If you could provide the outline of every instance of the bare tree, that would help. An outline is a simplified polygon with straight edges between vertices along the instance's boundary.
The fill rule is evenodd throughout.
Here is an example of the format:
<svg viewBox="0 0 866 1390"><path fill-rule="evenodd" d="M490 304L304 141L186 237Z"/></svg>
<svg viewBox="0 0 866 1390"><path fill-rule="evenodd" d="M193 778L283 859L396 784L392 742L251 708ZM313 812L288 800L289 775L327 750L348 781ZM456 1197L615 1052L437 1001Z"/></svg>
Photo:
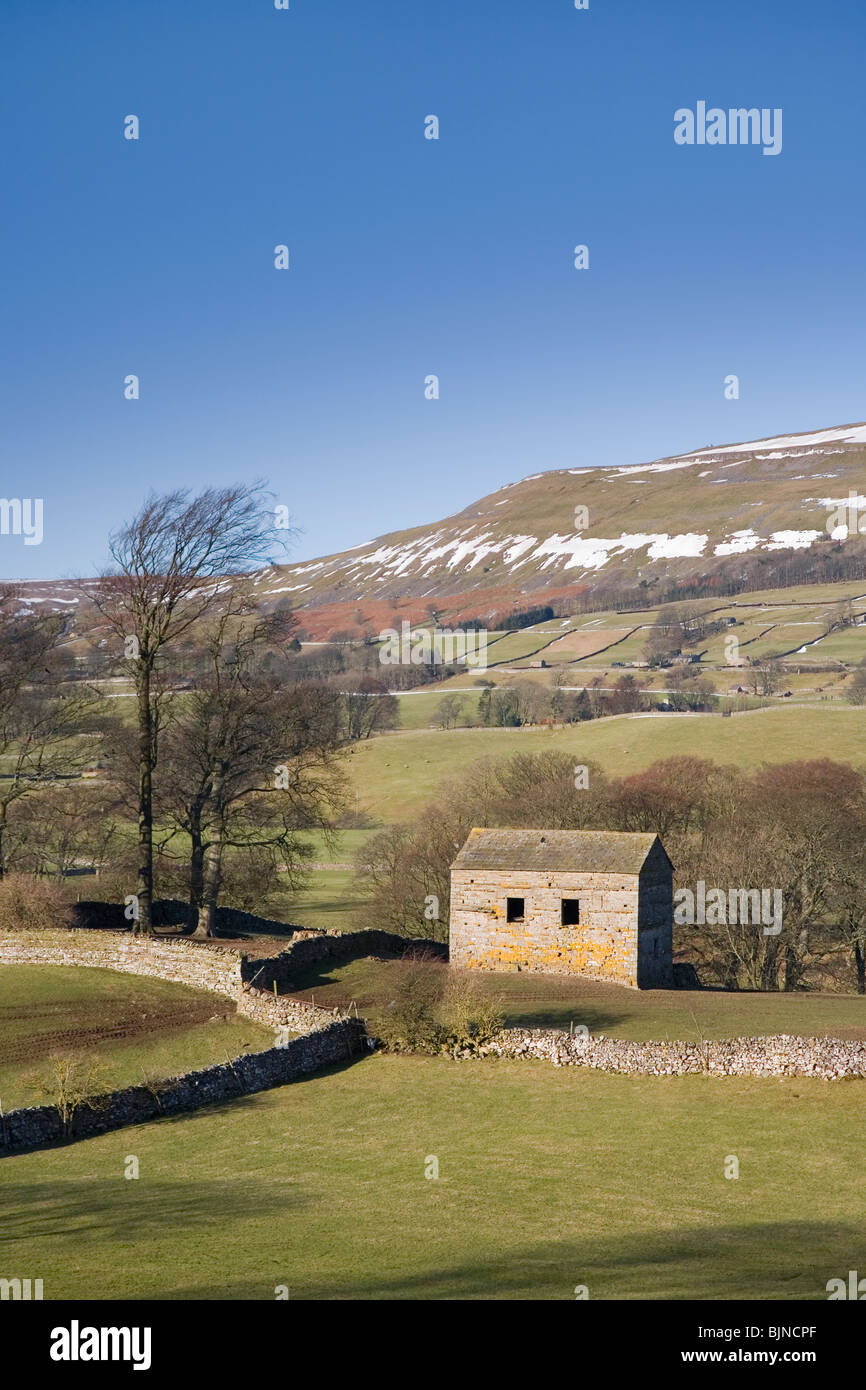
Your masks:
<svg viewBox="0 0 866 1390"><path fill-rule="evenodd" d="M686 644L687 634L681 610L672 605L660 608L655 622L646 629L647 634L644 650L644 657L652 667L664 664Z"/></svg>
<svg viewBox="0 0 866 1390"><path fill-rule="evenodd" d="M368 739L374 733L396 728L399 724L399 701L380 681L365 675L357 683L355 691L346 691L343 695L343 705L348 736L351 740Z"/></svg>
<svg viewBox="0 0 866 1390"><path fill-rule="evenodd" d="M296 887L307 847L299 832L312 827L329 830L333 814L342 808L344 785L337 775L337 751L342 741L339 693L319 684L289 684L275 661L290 636L295 621L284 613L258 616L251 600L230 605L209 627L203 649L208 671L178 706L164 736L158 804L164 807L166 824L181 831L189 843L189 896L197 936L215 935L216 913L230 855L254 859L262 876L262 892L269 876L281 869L289 886Z"/></svg>
<svg viewBox="0 0 866 1390"><path fill-rule="evenodd" d="M459 722L463 714L464 706L464 699L459 695L452 693L444 694L439 700L434 718L435 724L444 729L454 728Z"/></svg>
<svg viewBox="0 0 866 1390"><path fill-rule="evenodd" d="M772 695L780 688L784 675L784 667L779 660L771 656L754 659L750 678L754 693L766 697Z"/></svg>
<svg viewBox="0 0 866 1390"><path fill-rule="evenodd" d="M858 804L844 826L836 846L836 868L832 900L839 937L852 956L856 979L857 992L862 995L866 994L866 898L863 887L866 876L866 781L861 774L861 793Z"/></svg>
<svg viewBox="0 0 866 1390"><path fill-rule="evenodd" d="M158 664L165 651L182 640L204 618L223 608L234 575L271 558L291 533L275 529L274 514L261 482L206 489L192 498L186 488L162 495L152 493L136 516L111 537L110 548L113 564L95 584L82 587L122 646L135 684L138 744L138 928L149 933L152 925L153 877L153 782L159 727L153 690Z"/></svg>
<svg viewBox="0 0 866 1390"><path fill-rule="evenodd" d="M93 756L93 740L96 734L94 718L99 701L95 690L70 680L71 669L60 646L65 624L63 618L53 615L32 615L21 611L19 591L13 586L0 590L0 878L6 870L6 838L10 808L24 797L77 774Z"/></svg>
<svg viewBox="0 0 866 1390"><path fill-rule="evenodd" d="M98 781L69 780L53 784L23 801L10 825L8 864L31 874L56 878L65 878L83 873L94 874L98 880L107 868L115 869L126 853L123 805L116 789Z"/></svg>
<svg viewBox="0 0 866 1390"><path fill-rule="evenodd" d="M39 1099L51 1105L57 1110L65 1136L71 1134L75 1113L84 1108L94 1111L105 1109L108 1102L108 1073L99 1060L84 1053L69 1052L52 1054L42 1072L38 1072L27 1078L30 1087Z"/></svg>
<svg viewBox="0 0 866 1390"><path fill-rule="evenodd" d="M535 724L551 716L551 699L549 690L544 686L532 680L516 680L509 687L516 697L518 718L521 724Z"/></svg>
<svg viewBox="0 0 866 1390"><path fill-rule="evenodd" d="M850 682L846 690L846 698L850 704L863 706L866 702L866 659L855 668Z"/></svg>

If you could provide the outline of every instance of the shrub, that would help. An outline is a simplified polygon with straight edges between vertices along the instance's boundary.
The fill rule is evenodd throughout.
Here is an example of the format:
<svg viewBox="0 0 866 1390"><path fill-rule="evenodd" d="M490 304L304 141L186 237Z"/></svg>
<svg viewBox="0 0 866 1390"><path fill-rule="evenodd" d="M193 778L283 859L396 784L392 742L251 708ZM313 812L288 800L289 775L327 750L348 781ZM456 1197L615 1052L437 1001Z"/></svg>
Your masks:
<svg viewBox="0 0 866 1390"><path fill-rule="evenodd" d="M106 1071L98 1060L86 1054L71 1052L53 1054L44 1069L27 1079L30 1087L42 1103L53 1106L59 1114L65 1134L70 1134L75 1113L83 1107L92 1110L104 1109L108 1102L107 1087L108 1083Z"/></svg>
<svg viewBox="0 0 866 1390"><path fill-rule="evenodd" d="M429 1054L445 1052L455 1055L474 1050L491 1039L503 1026L503 1015L498 1003L482 993L480 982L467 972L453 972L438 962L427 958L395 965L397 984L394 996L377 1030L382 1041L390 1051Z"/></svg>
<svg viewBox="0 0 866 1390"><path fill-rule="evenodd" d="M438 1012L445 986L445 968L439 963L422 958L394 964L396 983L395 993L377 1030L381 1039L389 1050L411 1052L434 1053L439 1051L443 1042Z"/></svg>
<svg viewBox="0 0 866 1390"><path fill-rule="evenodd" d="M504 1027L504 1016L499 1002L482 992L480 980L468 972L450 972L448 978L439 1012L446 1048L451 1052L471 1051L491 1040Z"/></svg>
<svg viewBox="0 0 866 1390"><path fill-rule="evenodd" d="M0 928L15 930L36 930L61 927L71 927L73 920L73 911L62 885L52 880L21 873L12 873L0 879Z"/></svg>

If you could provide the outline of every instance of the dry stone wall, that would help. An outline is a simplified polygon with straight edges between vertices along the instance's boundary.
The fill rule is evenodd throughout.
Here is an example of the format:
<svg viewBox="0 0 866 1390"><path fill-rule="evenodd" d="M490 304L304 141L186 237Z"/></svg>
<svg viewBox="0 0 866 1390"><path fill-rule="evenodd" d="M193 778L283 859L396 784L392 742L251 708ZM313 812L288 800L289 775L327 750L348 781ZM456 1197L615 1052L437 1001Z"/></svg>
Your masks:
<svg viewBox="0 0 866 1390"><path fill-rule="evenodd" d="M308 934L323 934L321 929L301 928L272 919L266 919L239 909L219 905L216 910L216 926L221 935L230 936L236 933L259 933L264 931L301 932ZM129 930L129 925L123 904L98 900L82 900L73 905L73 925L92 930ZM155 899L152 905L152 919L154 926L190 926L191 910L188 902L175 899Z"/></svg>
<svg viewBox="0 0 866 1390"><path fill-rule="evenodd" d="M340 1012L300 1002L281 999L247 987L244 976L255 973L252 962L237 953L190 940L165 941L124 932L95 932L76 930L0 932L0 964L26 963L100 968L148 976L223 995L233 1000L239 1013L278 1030L288 1028L293 1032L304 1033L329 1025Z"/></svg>
<svg viewBox="0 0 866 1390"><path fill-rule="evenodd" d="M167 941L110 931L61 930L32 932L0 932L0 964L37 964L100 968L158 978L232 998L239 1013L275 1029L282 1042L277 1047L162 1082L157 1088L135 1087L101 1096L79 1109L67 1131L55 1107L37 1107L11 1112L0 1120L0 1154L99 1133L280 1085L308 1072L362 1054L367 1048L364 1024L337 1012L249 988L243 980L244 958L233 952L186 940ZM283 1042L289 1033L302 1035Z"/></svg>
<svg viewBox="0 0 866 1390"><path fill-rule="evenodd" d="M97 1097L75 1110L67 1127L56 1107L46 1106L15 1110L0 1118L0 1155L98 1135L131 1125L191 1111L288 1083L310 1072L351 1059L366 1049L363 1026L354 1020L330 1021L325 1027L271 1049L153 1084L128 1088Z"/></svg>
<svg viewBox="0 0 866 1390"><path fill-rule="evenodd" d="M81 904L99 911L81 914L78 920L92 920L91 927L30 932L0 930L0 964L36 964L99 968L158 978L232 999L239 1013L274 1029L281 1041L276 1047L158 1083L155 1087L134 1087L100 1096L79 1108L66 1129L55 1106L37 1107L14 1111L0 1118L0 1155L100 1133L194 1109L290 1082L311 1071L365 1054L372 1045L362 1020L350 1018L341 1012L286 998L273 991L290 985L301 970L320 961L378 955L391 958L412 951L444 957L447 950L438 943L405 939L385 932L337 933L301 931L288 949L271 958L256 958L190 939L165 940L135 935L122 927L122 910L111 904ZM238 913L249 920L239 925L246 930L262 927L262 920Z"/></svg>
<svg viewBox="0 0 866 1390"><path fill-rule="evenodd" d="M278 990L292 988L301 972L318 963L328 960L350 960L369 956L387 958L409 954L433 956L445 960L449 952L443 944L424 939L405 938L383 931L368 930L352 933L322 933L295 941L284 951L273 957L242 957L241 978L263 990L272 990L275 982Z"/></svg>
<svg viewBox="0 0 866 1390"><path fill-rule="evenodd" d="M684 1042L639 1042L566 1033L558 1030L507 1029L471 1055L544 1060L556 1066L576 1066L629 1075L677 1076L698 1073L710 1076L809 1077L826 1080L866 1077L866 1042L820 1037L781 1035L690 1043Z"/></svg>

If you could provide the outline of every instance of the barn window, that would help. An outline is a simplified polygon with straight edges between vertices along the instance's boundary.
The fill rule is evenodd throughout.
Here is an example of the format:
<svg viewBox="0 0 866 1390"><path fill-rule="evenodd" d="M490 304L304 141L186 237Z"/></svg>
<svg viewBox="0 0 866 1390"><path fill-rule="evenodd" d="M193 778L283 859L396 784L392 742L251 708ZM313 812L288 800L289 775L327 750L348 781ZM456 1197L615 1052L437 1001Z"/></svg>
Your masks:
<svg viewBox="0 0 866 1390"><path fill-rule="evenodd" d="M579 911L579 900L575 898L563 898L561 901L561 925L567 926L579 925L580 920Z"/></svg>
<svg viewBox="0 0 866 1390"><path fill-rule="evenodd" d="M507 897L507 903L506 918L508 922L522 922L524 919L524 912L525 902L523 897Z"/></svg>

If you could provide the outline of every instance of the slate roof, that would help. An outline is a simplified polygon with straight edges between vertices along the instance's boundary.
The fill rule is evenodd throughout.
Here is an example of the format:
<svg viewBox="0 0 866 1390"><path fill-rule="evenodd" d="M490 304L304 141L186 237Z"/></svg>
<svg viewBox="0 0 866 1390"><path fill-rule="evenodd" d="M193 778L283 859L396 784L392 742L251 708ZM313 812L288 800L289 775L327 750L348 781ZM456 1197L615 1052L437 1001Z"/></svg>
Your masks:
<svg viewBox="0 0 866 1390"><path fill-rule="evenodd" d="M666 854L656 834L602 831L499 829L473 828L451 867L457 870L547 871L638 874L655 844Z"/></svg>

